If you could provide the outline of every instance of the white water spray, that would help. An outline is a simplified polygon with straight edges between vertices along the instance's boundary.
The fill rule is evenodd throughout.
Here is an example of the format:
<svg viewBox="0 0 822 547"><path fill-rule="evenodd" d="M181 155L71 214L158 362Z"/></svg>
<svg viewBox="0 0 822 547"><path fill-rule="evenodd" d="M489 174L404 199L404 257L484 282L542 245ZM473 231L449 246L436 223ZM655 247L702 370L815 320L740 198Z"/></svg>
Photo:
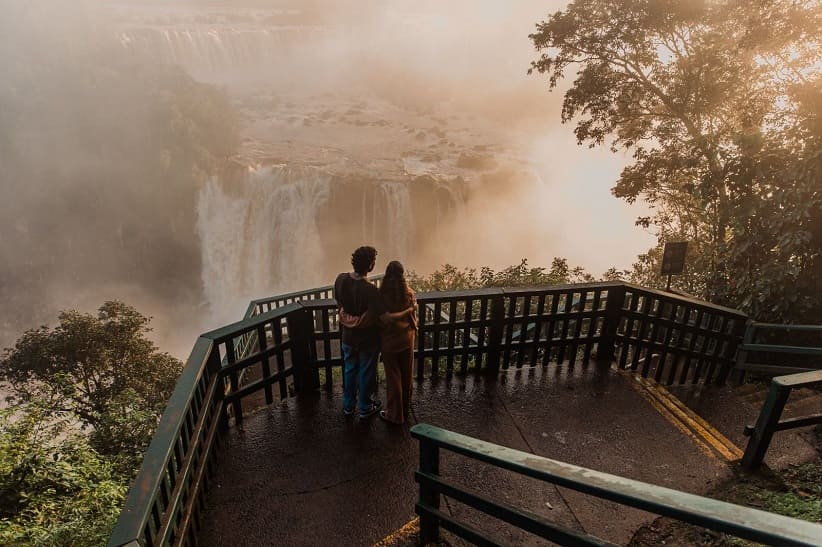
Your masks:
<svg viewBox="0 0 822 547"><path fill-rule="evenodd" d="M412 212L410 191L406 183L381 183L379 187L383 205L387 214L388 221L386 228L388 240L391 244L392 250L398 256L407 258L410 250L410 243L414 235L415 226Z"/></svg>
<svg viewBox="0 0 822 547"><path fill-rule="evenodd" d="M208 180L199 194L197 228L201 240L203 285L212 313L232 317L252 299L331 283L334 273L348 268L344 258L359 244L375 244L385 259L412 260L417 230L410 188L412 181L346 183L316 168L278 165L251 170L229 183L215 178ZM420 205L437 211L444 218L460 209L461 192L454 191L444 180L430 197L433 202ZM441 188L446 188L447 203L440 203ZM441 219L435 217L434 222L437 226Z"/></svg>
<svg viewBox="0 0 822 547"><path fill-rule="evenodd" d="M322 255L319 230L317 226L318 211L329 199L330 177L314 169L274 166L252 171L241 178L236 189L225 189L217 179L210 179L201 191L198 202L198 232L201 237L203 265L202 278L205 291L213 311L219 312L239 306L251 299L296 289L326 284L320 266Z"/></svg>

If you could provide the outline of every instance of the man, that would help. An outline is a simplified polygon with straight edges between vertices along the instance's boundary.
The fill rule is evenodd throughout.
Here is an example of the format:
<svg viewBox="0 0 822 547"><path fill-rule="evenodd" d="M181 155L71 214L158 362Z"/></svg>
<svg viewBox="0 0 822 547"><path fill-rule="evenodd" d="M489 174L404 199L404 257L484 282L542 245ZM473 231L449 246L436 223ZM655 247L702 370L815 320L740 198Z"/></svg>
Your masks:
<svg viewBox="0 0 822 547"><path fill-rule="evenodd" d="M337 278L335 284L335 297L341 310L342 349L344 361L344 385L343 410L346 416L353 416L356 405L360 418L366 418L381 410L381 401L371 399L376 393L376 372L380 340L379 319L388 316L376 286L367 280L366 275L372 271L376 263L377 250L367 245L354 250L351 261L354 271L349 273L341 273Z"/></svg>

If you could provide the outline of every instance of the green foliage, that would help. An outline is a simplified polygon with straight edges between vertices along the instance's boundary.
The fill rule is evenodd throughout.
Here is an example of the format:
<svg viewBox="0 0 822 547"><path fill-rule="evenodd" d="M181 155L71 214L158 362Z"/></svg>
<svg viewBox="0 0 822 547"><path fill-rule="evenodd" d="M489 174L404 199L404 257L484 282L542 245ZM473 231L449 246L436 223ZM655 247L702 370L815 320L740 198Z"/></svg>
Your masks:
<svg viewBox="0 0 822 547"><path fill-rule="evenodd" d="M701 297L742 308L759 319L812 322L822 320L822 294L819 290L822 200L820 193L820 113L822 109L822 50L818 28L822 28L822 6L811 0L776 0L700 2L681 2L674 0L576 0L540 24L531 38L541 54L531 69L548 75L551 89L573 68L577 76L563 98L562 121L576 120L575 133L579 142L632 150L634 162L625 168L612 192L630 203L642 198L655 212L637 221L639 225L656 228L660 246L639 258L633 280L658 287L662 280L656 275L664 241L691 240L687 275L677 280L680 288Z"/></svg>
<svg viewBox="0 0 822 547"><path fill-rule="evenodd" d="M822 500L817 497L807 496L801 496L793 492L785 493L771 493L763 494L761 498L769 512L819 523L822 523Z"/></svg>
<svg viewBox="0 0 822 547"><path fill-rule="evenodd" d="M555 258L550 269L539 267L529 267L526 259L522 259L521 263L495 271L489 267L460 269L447 263L440 269L426 276L411 271L408 276L409 285L419 292L460 290L487 287L509 287L547 285L595 281L595 279L581 267L570 268L566 259ZM605 275L610 279L618 279L619 273L613 268Z"/></svg>
<svg viewBox="0 0 822 547"><path fill-rule="evenodd" d="M7 400L13 405L0 413L0 545L59 545L72 546L104 544L118 516L127 491L183 365L178 360L160 351L145 336L150 331L149 319L121 301L104 302L95 315L65 310L54 328L42 327L25 332L13 348L7 348L0 363L0 379L11 394Z"/></svg>
<svg viewBox="0 0 822 547"><path fill-rule="evenodd" d="M96 316L67 310L59 315L59 323L55 328L42 327L28 331L18 340L13 348L7 348L0 363L0 380L8 384L11 391L10 401L15 404L34 404L49 416L67 416L90 428L90 444L103 454L119 458L124 469L133 469L150 439L158 418L170 396L182 367L181 362L166 353L160 353L146 335L150 330L148 318L122 302L113 301L102 304Z"/></svg>
<svg viewBox="0 0 822 547"><path fill-rule="evenodd" d="M728 501L760 507L767 511L813 522L822 523L822 461L818 459L804 464L792 466L776 473L769 481L765 479L739 482L730 486L727 493L719 493L723 497L731 498Z"/></svg>
<svg viewBox="0 0 822 547"><path fill-rule="evenodd" d="M113 464L90 446L86 438L71 431L66 422L49 420L49 414L35 407L23 407L22 412L0 411L0 545L43 545L64 546L103 545L119 513L128 487L128 480L116 475Z"/></svg>
<svg viewBox="0 0 822 547"><path fill-rule="evenodd" d="M741 188L729 226L732 237L725 247L733 299L756 317L766 321L822 322L822 123L822 87L817 88L812 95L803 94L799 109L808 114L788 129L782 129L763 142L761 156L737 168L745 179L757 181ZM822 78L816 84L822 85Z"/></svg>

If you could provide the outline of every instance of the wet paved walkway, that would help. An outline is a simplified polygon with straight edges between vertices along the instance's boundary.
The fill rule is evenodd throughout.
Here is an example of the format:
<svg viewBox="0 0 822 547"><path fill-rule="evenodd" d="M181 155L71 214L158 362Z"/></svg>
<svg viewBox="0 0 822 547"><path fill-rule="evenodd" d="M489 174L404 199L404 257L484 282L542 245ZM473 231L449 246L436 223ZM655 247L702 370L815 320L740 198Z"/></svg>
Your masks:
<svg viewBox="0 0 822 547"><path fill-rule="evenodd" d="M232 428L224 438L200 537L201 545L371 546L413 519L417 487L412 477L418 461L418 447L406 428L387 425L376 417L364 421L347 419L341 414L341 394L338 388L263 408L246 418L242 429ZM703 493L730 474L724 460L706 453L640 395L629 375L592 365L571 367L557 365L508 372L495 381L473 376L425 381L414 386L413 419L534 454L693 493ZM441 472L446 477L570 527L624 545L639 526L654 520L652 515L443 453ZM511 545L545 544L541 540L447 500L443 507ZM737 418L722 426L741 431ZM754 420L758 407L751 416L742 416L741 424Z"/></svg>

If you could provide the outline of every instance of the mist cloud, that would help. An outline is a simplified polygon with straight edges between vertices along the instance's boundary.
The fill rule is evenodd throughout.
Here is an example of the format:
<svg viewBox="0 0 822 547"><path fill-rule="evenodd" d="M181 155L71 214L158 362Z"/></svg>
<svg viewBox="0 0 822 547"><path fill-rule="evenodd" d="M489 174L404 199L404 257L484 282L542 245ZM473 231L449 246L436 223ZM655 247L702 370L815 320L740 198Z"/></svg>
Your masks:
<svg viewBox="0 0 822 547"><path fill-rule="evenodd" d="M6 311L0 326L0 342L8 344L24 329L52 319L60 308L94 309L105 299L120 298L157 317L157 338L185 351L196 328L211 326L203 290L201 236L197 231L197 205L202 189L230 163L257 167L266 162L302 162L360 180L393 181L399 175L380 170L429 156L439 158L428 171L447 178L459 175L467 179L467 200L412 256L400 257L409 268L423 272L445 262L500 267L528 257L533 265L549 264L553 256L564 256L598 274L612 264L625 268L650 240L632 228L632 213L607 193L624 160L604 152L577 148L570 127L559 127L560 93L548 94L546 82L525 75L534 53L527 37L536 23L565 2L256 1L215 2L189 1L80 2L0 0L0 189L0 302ZM229 63L209 54L196 66L176 67L170 53L125 43L124 36L151 37L153 32L250 31L277 28L267 39L246 34L246 43L261 43L265 51L234 49ZM408 133L407 150L386 149L381 139L391 131ZM462 156L486 164L477 170L456 168ZM344 262L315 273L321 280L348 266ZM363 240L338 241L342 258ZM173 332L183 323L191 332Z"/></svg>

